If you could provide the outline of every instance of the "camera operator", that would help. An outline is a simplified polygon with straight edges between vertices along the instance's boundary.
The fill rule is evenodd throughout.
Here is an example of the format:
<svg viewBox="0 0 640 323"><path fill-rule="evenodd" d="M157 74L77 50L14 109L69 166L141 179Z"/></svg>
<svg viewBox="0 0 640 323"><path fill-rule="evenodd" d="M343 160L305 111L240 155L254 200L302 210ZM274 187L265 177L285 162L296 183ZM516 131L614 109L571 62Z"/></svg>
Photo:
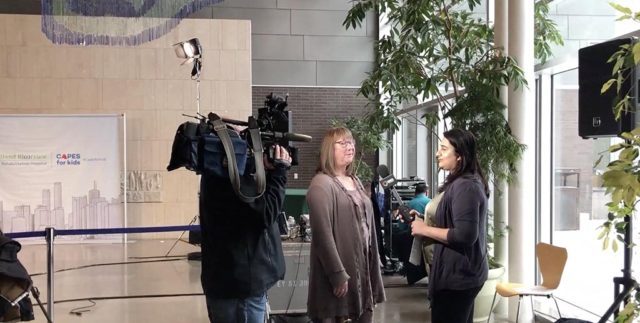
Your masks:
<svg viewBox="0 0 640 323"><path fill-rule="evenodd" d="M234 323L238 322L257 323L264 323L266 312L266 291L279 280L284 279L285 264L277 221L277 217L283 207L287 170L292 160L285 148L275 144L275 159L273 163L264 158L267 181L265 193L250 204L240 200L235 193L229 180L204 174L201 180L200 215L202 235L202 264L201 283L205 294L208 313L211 322L222 323ZM253 181L250 172L245 172L241 179L242 183Z"/></svg>

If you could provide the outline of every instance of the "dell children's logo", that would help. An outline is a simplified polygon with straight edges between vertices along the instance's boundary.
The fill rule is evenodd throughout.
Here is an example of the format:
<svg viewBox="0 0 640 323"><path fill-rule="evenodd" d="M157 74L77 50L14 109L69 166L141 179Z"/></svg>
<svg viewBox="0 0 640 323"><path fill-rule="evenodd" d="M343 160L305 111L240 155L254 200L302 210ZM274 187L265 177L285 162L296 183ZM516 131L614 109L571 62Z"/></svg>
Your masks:
<svg viewBox="0 0 640 323"><path fill-rule="evenodd" d="M57 154L56 155L56 164L59 165L80 165L80 154L78 153L59 153Z"/></svg>

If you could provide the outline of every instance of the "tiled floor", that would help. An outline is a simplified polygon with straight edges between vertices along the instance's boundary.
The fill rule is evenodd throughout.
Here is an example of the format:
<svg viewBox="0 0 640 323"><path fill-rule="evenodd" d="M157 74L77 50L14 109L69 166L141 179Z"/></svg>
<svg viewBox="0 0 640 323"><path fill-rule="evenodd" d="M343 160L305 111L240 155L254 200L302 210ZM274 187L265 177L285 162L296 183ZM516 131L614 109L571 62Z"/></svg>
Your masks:
<svg viewBox="0 0 640 323"><path fill-rule="evenodd" d="M196 322L208 322L200 284L200 261L187 261L184 257L174 258L165 257L174 241L144 240L125 244L79 244L58 242L54 251L55 269L59 270L91 265L97 266L60 271L54 275L54 289L56 303L54 307L54 322L128 323L151 322L155 323ZM430 322L426 298L426 285L419 283L413 286L405 286L401 276L385 276L387 301L375 309L375 322ZM23 249L18 255L31 275L46 272L46 247L41 244L33 245L23 242ZM188 253L200 249L180 241L171 252L169 256L184 256ZM47 301L46 274L33 276L35 286L40 290L42 300ZM36 310L36 322L47 322L40 310ZM86 307L75 312L85 311L78 314L69 313L74 309ZM298 318L286 321L302 321ZM94 304L85 299L93 299Z"/></svg>

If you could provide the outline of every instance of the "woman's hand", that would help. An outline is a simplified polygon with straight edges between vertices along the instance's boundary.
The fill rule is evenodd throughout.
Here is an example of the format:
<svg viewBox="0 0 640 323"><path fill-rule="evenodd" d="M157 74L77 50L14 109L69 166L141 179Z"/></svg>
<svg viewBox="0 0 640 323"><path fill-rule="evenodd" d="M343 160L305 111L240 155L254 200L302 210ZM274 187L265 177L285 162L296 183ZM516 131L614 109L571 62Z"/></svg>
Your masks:
<svg viewBox="0 0 640 323"><path fill-rule="evenodd" d="M428 229L428 225L426 224L422 221L413 221L411 224L411 232L412 236L417 236L415 235L428 237L427 233Z"/></svg>
<svg viewBox="0 0 640 323"><path fill-rule="evenodd" d="M423 218L423 214L413 209L411 209L409 213L411 214L414 219L418 218L422 219Z"/></svg>
<svg viewBox="0 0 640 323"><path fill-rule="evenodd" d="M348 290L348 281L345 281L344 283L339 286L334 288L333 291L334 295L339 298L345 296Z"/></svg>

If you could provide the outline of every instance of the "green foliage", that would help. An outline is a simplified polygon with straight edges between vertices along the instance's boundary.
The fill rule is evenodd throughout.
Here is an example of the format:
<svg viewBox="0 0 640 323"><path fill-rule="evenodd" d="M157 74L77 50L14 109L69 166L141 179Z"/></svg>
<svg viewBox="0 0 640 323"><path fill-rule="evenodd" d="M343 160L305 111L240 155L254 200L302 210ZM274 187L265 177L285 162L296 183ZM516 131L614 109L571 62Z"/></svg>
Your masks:
<svg viewBox="0 0 640 323"><path fill-rule="evenodd" d="M512 85L516 88L527 85L522 71L511 57L504 55L502 49L494 46L493 29L480 19L474 18L471 12L483 0L445 0L431 1L409 0L361 0L354 3L343 24L348 28L360 26L370 10L386 14L390 33L376 42L377 66L362 83L359 93L370 100L371 111L360 121L364 124L377 124L381 128L363 128L374 133L397 131L400 121L394 113L403 106L438 98L437 111L423 115L421 121L432 130L441 120L446 125L468 129L476 135L478 142L479 157L482 169L494 181L511 181L515 176L516 170L515 165L520 159L525 148L512 134L504 114L506 108L499 98L500 87ZM536 24L536 56L545 61L550 55L549 41L562 44L562 40L553 22L547 18L549 0L537 0L536 5L536 19L545 19ZM506 227L488 229L489 241L507 231ZM491 257L490 264L496 268L496 262Z"/></svg>
<svg viewBox="0 0 640 323"><path fill-rule="evenodd" d="M552 54L550 44L553 43L560 46L565 45L554 21L548 18L549 10L549 3L553 0L536 0L534 7L535 16L534 23L534 51L536 59L540 60L540 62L544 64Z"/></svg>
<svg viewBox="0 0 640 323"><path fill-rule="evenodd" d="M607 219L600 228L598 239L602 240L603 249L611 248L614 252L618 250L618 241L624 246L624 239L627 223L624 218L633 216L640 194L640 140L640 128L636 128L630 132L626 132L620 135L626 142L611 145L605 153L618 153L618 159L612 161L607 165L607 169L603 174L603 185L606 189L606 193L611 196L611 201L607 205L610 213ZM612 109L617 120L624 113L635 113L631 107L632 97L630 91L622 92L621 86L630 75L631 69L640 62L640 43L633 45L622 45L607 62L612 63L612 78L603 84L601 94L615 89L616 95ZM637 285L625 307L615 318L615 322L620 323L634 322L636 318L640 317L640 292ZM609 4L622 14L617 20L631 19L640 23L640 12L633 13L629 8L613 3Z"/></svg>
<svg viewBox="0 0 640 323"><path fill-rule="evenodd" d="M526 85L522 71L511 57L503 55L502 50L493 46L493 30L481 20L473 17L471 11L481 0L424 1L412 0L363 0L355 3L344 21L346 27L360 26L368 10L387 13L390 33L376 42L377 64L375 69L363 83L359 92L370 100L372 109L363 122L370 123L377 118L383 118L384 130L396 131L400 120L393 113L403 105L435 98L440 99L437 112L423 116L426 125L430 128L442 119L452 126L472 130L478 139L479 154L483 170L495 180L510 180L514 178L515 164L520 158L525 147L512 135L504 115L505 106L499 100L499 87L511 84L517 87ZM453 98L445 99L448 94L453 94Z"/></svg>

